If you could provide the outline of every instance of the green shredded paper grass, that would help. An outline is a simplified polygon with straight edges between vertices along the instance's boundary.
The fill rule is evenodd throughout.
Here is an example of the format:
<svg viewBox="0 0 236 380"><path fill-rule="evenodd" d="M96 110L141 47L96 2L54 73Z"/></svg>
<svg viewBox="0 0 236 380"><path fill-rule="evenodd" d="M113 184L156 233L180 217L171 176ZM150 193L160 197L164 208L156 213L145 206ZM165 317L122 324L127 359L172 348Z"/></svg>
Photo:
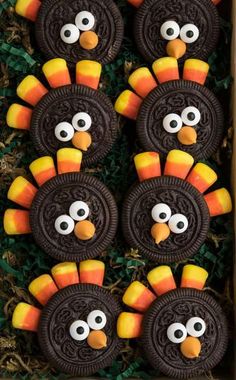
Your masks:
<svg viewBox="0 0 236 380"><path fill-rule="evenodd" d="M33 25L14 13L15 0L0 0L0 27L1 31L0 42L0 105L1 109L0 130L0 189L1 195L0 206L1 210L0 225L0 376L21 379L63 379L68 377L51 368L41 352L37 340L36 334L12 329L11 318L15 305L20 301L33 302L26 288L32 279L43 273L47 273L56 262L39 249L31 236L8 236L3 232L2 217L5 209L13 206L7 199L7 191L11 182L16 176L28 174L28 166L37 155L32 146L28 133L11 129L6 126L5 115L10 104L16 101L16 87L26 74L34 74L42 78L40 67L44 60L37 48L34 38ZM207 239L193 259L171 265L176 277L179 280L183 265L187 263L194 263L206 268L209 273L207 285L208 290L222 305L229 319L230 334L232 338L233 322L232 278L233 256L232 238L233 234L232 216L225 215L212 220ZM223 143L219 150L208 162L218 172L220 185L230 187L230 163L232 152L232 128L229 110L230 84L230 50L231 28L223 2L220 7L221 19L221 34L217 50L208 58L211 67L207 85L215 92L223 104L225 112L225 130ZM113 193L120 207L127 190L136 179L133 163L133 155L141 150L135 136L135 124L119 117L119 136L112 150L101 164L86 170L91 175L95 175L105 183ZM155 265L142 258L137 251L131 249L124 241L120 227L113 245L100 255L106 264L105 286L109 287L115 296L121 299L123 292L130 282L136 279L145 281L147 272ZM122 48L116 60L103 68L103 72L101 89L114 101L120 92L127 87L127 79L130 72L135 68L146 64L136 50L132 35L131 19L136 11L124 0L116 0L124 18L126 29ZM111 367L99 372L96 376L119 380L131 377L146 379L153 377L157 378L161 375L156 371L152 370L141 354L136 343L127 341L121 353ZM228 375L233 358L233 342L231 341L224 359L217 369ZM208 378L219 378L212 373Z"/></svg>

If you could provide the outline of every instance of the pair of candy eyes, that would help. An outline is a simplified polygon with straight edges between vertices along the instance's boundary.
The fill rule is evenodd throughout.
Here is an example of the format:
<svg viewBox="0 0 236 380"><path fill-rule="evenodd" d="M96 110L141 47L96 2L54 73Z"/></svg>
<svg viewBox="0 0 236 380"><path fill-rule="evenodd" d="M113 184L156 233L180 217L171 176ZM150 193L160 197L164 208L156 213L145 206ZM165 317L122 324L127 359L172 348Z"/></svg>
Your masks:
<svg viewBox="0 0 236 380"><path fill-rule="evenodd" d="M166 204L164 203L160 203L155 205L152 209L151 214L154 221L158 223L166 223L168 220L168 225L171 231L176 234L180 234L186 231L188 227L188 221L186 217L182 214L179 213L177 214L172 215L170 207Z"/></svg>
<svg viewBox="0 0 236 380"><path fill-rule="evenodd" d="M175 133L179 131L182 127L183 125L190 126L194 126L198 124L201 119L201 115L199 110L195 107L191 106L189 106L182 111L181 116L177 114L173 113L171 113L164 117L163 122L163 126L166 131L170 133Z"/></svg>
<svg viewBox="0 0 236 380"><path fill-rule="evenodd" d="M91 13L87 11L80 11L76 16L75 20L75 24L69 23L70 24L65 24L61 29L60 34L62 41L68 44L72 44L78 41L78 40L80 36L80 31L88 31L92 29L95 23L95 19L92 13Z"/></svg>
<svg viewBox="0 0 236 380"><path fill-rule="evenodd" d="M89 114L85 112L79 112L73 116L71 125L69 122L60 122L55 128L55 134L56 138L60 141L66 142L71 140L74 136L75 130L78 131L83 132L81 131L86 131L91 127L92 121L92 120Z"/></svg>
<svg viewBox="0 0 236 380"><path fill-rule="evenodd" d="M73 322L70 326L69 333L70 331L70 335L74 340L81 341L85 340L88 336L90 332L90 329L95 330L100 330L104 328L106 324L107 320L105 313L100 310L95 310L91 312L90 312L87 318L87 322L86 322L82 320L77 320Z"/></svg>
<svg viewBox="0 0 236 380"><path fill-rule="evenodd" d="M57 218L55 222L55 228L58 233L62 235L67 235L71 233L74 229L75 223L74 221L80 221L85 220L88 216L90 211L88 206L85 202L81 201L76 201L71 204L69 211L70 216L65 214L58 217Z"/></svg>
<svg viewBox="0 0 236 380"><path fill-rule="evenodd" d="M187 321L186 326L180 323L174 323L169 326L167 330L167 336L169 340L173 343L181 343L186 339L187 335L189 335L197 338L202 336L205 332L206 328L206 324L202 318L197 317L193 317Z"/></svg>
<svg viewBox="0 0 236 380"><path fill-rule="evenodd" d="M185 42L186 43L192 43L196 41L198 39L199 35L199 29L193 24L189 24L191 23L184 25L181 29L177 22L170 20L169 20L162 24L160 31L162 37L166 40L170 41L175 39L179 37L180 35L181 40Z"/></svg>

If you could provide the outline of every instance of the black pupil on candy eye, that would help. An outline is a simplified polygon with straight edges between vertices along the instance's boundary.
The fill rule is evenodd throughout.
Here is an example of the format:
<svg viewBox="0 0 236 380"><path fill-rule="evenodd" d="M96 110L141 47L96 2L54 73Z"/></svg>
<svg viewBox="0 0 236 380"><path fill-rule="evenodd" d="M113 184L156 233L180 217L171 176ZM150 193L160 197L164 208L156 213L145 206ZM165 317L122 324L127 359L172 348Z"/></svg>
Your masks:
<svg viewBox="0 0 236 380"><path fill-rule="evenodd" d="M62 222L60 225L61 230L66 230L68 227L68 223L66 222Z"/></svg>
<svg viewBox="0 0 236 380"><path fill-rule="evenodd" d="M78 123L78 126L82 128L83 127L84 127L86 123L85 122L83 119L79 119L77 125Z"/></svg>
<svg viewBox="0 0 236 380"><path fill-rule="evenodd" d="M160 212L160 217L161 219L165 219L166 217L166 213L162 212L161 214Z"/></svg>
<svg viewBox="0 0 236 380"><path fill-rule="evenodd" d="M71 32L68 30L67 29L64 33L64 36L68 38L69 37L71 36Z"/></svg>
<svg viewBox="0 0 236 380"><path fill-rule="evenodd" d="M82 22L84 25L88 25L89 21L88 18L84 18L82 21Z"/></svg>
<svg viewBox="0 0 236 380"><path fill-rule="evenodd" d="M80 209L77 211L77 215L81 217L85 215L85 210L84 209Z"/></svg>
<svg viewBox="0 0 236 380"><path fill-rule="evenodd" d="M168 36L172 36L174 33L174 29L172 28L168 28L166 32Z"/></svg>
<svg viewBox="0 0 236 380"><path fill-rule="evenodd" d="M199 322L198 322L194 324L194 327L195 331L201 331L202 327L201 323Z"/></svg>
<svg viewBox="0 0 236 380"><path fill-rule="evenodd" d="M95 319L95 322L99 324L100 323L102 322L102 317L101 316L97 316Z"/></svg>
<svg viewBox="0 0 236 380"><path fill-rule="evenodd" d="M178 222L177 225L178 228L181 229L184 227L184 222Z"/></svg>
<svg viewBox="0 0 236 380"><path fill-rule="evenodd" d="M176 330L174 333L175 338L179 339L182 338L183 334L184 333L180 330Z"/></svg>
<svg viewBox="0 0 236 380"><path fill-rule="evenodd" d="M192 38L194 34L193 31L189 30L191 31L187 31L186 35L188 38Z"/></svg>
<svg viewBox="0 0 236 380"><path fill-rule="evenodd" d="M68 135L66 131L61 131L60 134L60 136L64 138L68 136L66 135Z"/></svg>
<svg viewBox="0 0 236 380"><path fill-rule="evenodd" d="M78 327L76 331L77 331L78 334L83 334L84 333L84 329L81 325L80 327Z"/></svg>
<svg viewBox="0 0 236 380"><path fill-rule="evenodd" d="M174 120L170 122L170 127L172 128L176 128L178 123L176 122L178 121Z"/></svg>
<svg viewBox="0 0 236 380"><path fill-rule="evenodd" d="M187 118L188 116L188 120L193 121L195 118L195 114L193 112L189 112L191 113L188 113Z"/></svg>

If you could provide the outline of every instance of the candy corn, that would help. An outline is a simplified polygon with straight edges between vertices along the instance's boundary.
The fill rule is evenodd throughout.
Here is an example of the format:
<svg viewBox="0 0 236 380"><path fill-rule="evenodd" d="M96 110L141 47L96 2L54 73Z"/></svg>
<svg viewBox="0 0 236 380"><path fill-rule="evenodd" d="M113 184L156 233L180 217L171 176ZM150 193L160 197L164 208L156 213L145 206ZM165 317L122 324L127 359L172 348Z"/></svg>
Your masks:
<svg viewBox="0 0 236 380"><path fill-rule="evenodd" d="M18 86L17 89L17 95L22 99L28 103L34 106L40 101L40 100L48 91L36 77L32 75L27 75Z"/></svg>
<svg viewBox="0 0 236 380"><path fill-rule="evenodd" d="M9 235L11 235L24 234L31 233L31 230L29 220L29 212L24 210L11 209L7 209L5 212L3 221L4 227L5 232Z"/></svg>
<svg viewBox="0 0 236 380"><path fill-rule="evenodd" d="M139 7L140 7L144 0L128 0L129 3L138 8Z"/></svg>
<svg viewBox="0 0 236 380"><path fill-rule="evenodd" d="M52 275L55 282L59 289L63 288L70 285L79 283L79 277L77 268L76 263L70 262L64 262L54 266L51 270Z"/></svg>
<svg viewBox="0 0 236 380"><path fill-rule="evenodd" d="M12 324L14 328L25 330L33 331L37 331L41 313L41 311L37 308L33 306L26 303L20 302L16 307L13 313L12 320Z"/></svg>
<svg viewBox="0 0 236 380"><path fill-rule="evenodd" d="M76 83L80 85L84 85L90 87L94 89L97 89L99 84L101 73L102 68L101 64L95 61L87 60L82 60L77 63L76 68Z"/></svg>
<svg viewBox="0 0 236 380"><path fill-rule="evenodd" d="M32 21L35 21L40 7L41 5L41 1L37 0L17 0L15 8L16 13Z"/></svg>
<svg viewBox="0 0 236 380"><path fill-rule="evenodd" d="M202 290L206 282L208 276L208 272L204 269L200 267L193 265L185 265L183 269L183 271L181 281L181 287L184 288L195 288L201 290Z"/></svg>
<svg viewBox="0 0 236 380"><path fill-rule="evenodd" d="M197 59L189 59L185 61L183 72L183 79L193 81L198 83L204 85L205 82L208 74L209 69L209 65L205 62Z"/></svg>
<svg viewBox="0 0 236 380"><path fill-rule="evenodd" d="M79 274L80 282L83 283L87 283L96 284L100 286L102 286L105 272L105 266L103 262L96 260L87 260L81 262L79 268Z"/></svg>
<svg viewBox="0 0 236 380"><path fill-rule="evenodd" d="M120 94L115 103L114 109L115 107L116 112L130 119L136 120L140 106L141 106L142 100L141 98L129 90L125 90Z"/></svg>
<svg viewBox="0 0 236 380"><path fill-rule="evenodd" d="M142 335L141 334L141 329L142 325L143 315L136 313L122 312L119 316L117 322L117 333L118 337L125 339L137 338Z"/></svg>
<svg viewBox="0 0 236 380"><path fill-rule="evenodd" d="M56 171L53 160L50 156L45 156L35 160L30 164L29 168L36 181L39 186L43 185L44 183L53 177L56 176Z"/></svg>
<svg viewBox="0 0 236 380"><path fill-rule="evenodd" d="M208 206L209 212L210 212L210 216L215 216L224 214L228 213L232 211L232 202L231 197L229 193L226 188L221 188L204 196L204 198Z"/></svg>
<svg viewBox="0 0 236 380"><path fill-rule="evenodd" d="M32 111L30 108L14 103L9 107L6 118L7 124L9 127L19 129L27 129L27 131L30 127L30 123L32 115Z"/></svg>
<svg viewBox="0 0 236 380"><path fill-rule="evenodd" d="M153 63L152 67L155 75L159 82L159 83L163 83L168 81L173 80L179 79L179 75L178 62L176 58L170 57L165 57L163 58L158 59Z"/></svg>
<svg viewBox="0 0 236 380"><path fill-rule="evenodd" d="M164 171L164 175L174 176L180 178L185 179L189 172L194 162L194 161L193 157L189 154L183 151L177 150L173 150L168 153L167 157Z"/></svg>
<svg viewBox="0 0 236 380"><path fill-rule="evenodd" d="M159 176L161 175L161 171L159 154L155 152L146 152L138 154L134 157L134 161L137 173L140 181Z"/></svg>
<svg viewBox="0 0 236 380"><path fill-rule="evenodd" d="M217 179L217 175L208 165L201 163L197 163L192 170L188 176L186 180L186 181L190 183L202 193L203 193L211 186L215 183Z"/></svg>
<svg viewBox="0 0 236 380"><path fill-rule="evenodd" d="M157 84L150 71L148 68L143 67L136 70L131 74L128 80L130 86L134 89L137 94L143 98L145 98L148 94L150 92L157 86Z"/></svg>
<svg viewBox="0 0 236 380"><path fill-rule="evenodd" d="M176 288L176 284L170 267L168 266L159 266L150 271L147 276L148 281L155 292L159 297L163 294Z"/></svg>
<svg viewBox="0 0 236 380"><path fill-rule="evenodd" d="M142 312L146 311L151 304L155 299L156 298L154 294L140 282L138 281L133 281L135 282L131 283L125 292L123 298L123 302L127 305L138 311Z"/></svg>
<svg viewBox="0 0 236 380"><path fill-rule="evenodd" d="M82 153L80 150L72 148L63 148L57 151L57 164L58 174L66 173L71 172L79 172L80 170L82 158Z"/></svg>
<svg viewBox="0 0 236 380"><path fill-rule="evenodd" d="M53 88L66 85L71 84L71 80L69 72L66 61L64 59L60 58L56 58L47 62L43 65L42 70L50 85Z"/></svg>
<svg viewBox="0 0 236 380"><path fill-rule="evenodd" d="M12 201L24 207L29 208L30 208L32 202L36 194L37 190L32 184L23 177L19 175L12 183L8 191L7 197Z"/></svg>
<svg viewBox="0 0 236 380"><path fill-rule="evenodd" d="M43 305L45 305L48 301L58 290L51 276L47 274L44 274L33 280L29 285L29 290L32 295Z"/></svg>

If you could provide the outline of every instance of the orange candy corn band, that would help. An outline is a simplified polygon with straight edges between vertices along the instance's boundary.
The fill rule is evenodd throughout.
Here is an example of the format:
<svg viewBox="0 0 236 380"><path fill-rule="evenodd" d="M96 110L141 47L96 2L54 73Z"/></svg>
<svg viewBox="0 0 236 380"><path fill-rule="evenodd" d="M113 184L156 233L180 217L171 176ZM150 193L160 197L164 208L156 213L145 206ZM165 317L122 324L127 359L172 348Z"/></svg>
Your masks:
<svg viewBox="0 0 236 380"><path fill-rule="evenodd" d="M12 320L12 324L14 328L31 331L37 331L40 318L41 314L41 311L37 308L33 306L26 303L20 302L16 307L13 313Z"/></svg>
<svg viewBox="0 0 236 380"><path fill-rule="evenodd" d="M176 58L170 57L164 57L155 61L152 66L154 74L158 80L159 83L163 83L171 80L175 80L179 79L179 75L178 62Z"/></svg>
<svg viewBox="0 0 236 380"><path fill-rule="evenodd" d="M71 80L69 72L66 61L64 59L60 58L56 58L47 62L43 65L42 70L49 83L52 88L57 88L57 87L71 84Z"/></svg>
<svg viewBox="0 0 236 380"><path fill-rule="evenodd" d="M159 297L163 294L176 288L176 284L170 267L166 266L161 266L156 268L155 268L151 271L148 273L147 277L148 281L155 292Z"/></svg>
<svg viewBox="0 0 236 380"><path fill-rule="evenodd" d="M19 175L12 183L8 191L7 195L8 199L26 208L30 208L32 202L36 194L37 190L32 184L23 177Z"/></svg>
<svg viewBox="0 0 236 380"><path fill-rule="evenodd" d="M183 72L183 79L193 81L198 83L202 85L204 85L205 82L208 74L209 69L209 65L205 62L197 59L189 59L185 61Z"/></svg>
<svg viewBox="0 0 236 380"><path fill-rule="evenodd" d="M227 189L223 188L221 188L204 196L204 198L207 204L210 214L211 217L221 215L228 213L232 211L232 202L231 197Z"/></svg>
<svg viewBox="0 0 236 380"><path fill-rule="evenodd" d="M142 101L142 99L138 96L129 90L125 90L120 94L115 103L114 107L117 113L118 113L130 119L135 120L136 120Z"/></svg>
<svg viewBox="0 0 236 380"><path fill-rule="evenodd" d="M137 338L141 336L143 315L136 313L122 312L119 316L117 322L117 335L121 338L126 339Z"/></svg>
<svg viewBox="0 0 236 380"><path fill-rule="evenodd" d="M84 85L94 89L97 89L99 84L101 73L102 68L101 64L95 61L86 60L82 60L77 63L76 68L76 83L80 85Z"/></svg>
<svg viewBox="0 0 236 380"><path fill-rule="evenodd" d="M29 221L29 211L13 209L7 209L4 214L3 223L5 232L9 235L26 234L31 233L31 229Z"/></svg>
<svg viewBox="0 0 236 380"><path fill-rule="evenodd" d="M147 288L141 283L138 281L133 281L135 282L131 283L125 292L123 298L123 302L127 305L138 311L143 312L147 310L151 304L156 298L154 294Z"/></svg>
<svg viewBox="0 0 236 380"><path fill-rule="evenodd" d="M186 181L190 183L202 193L203 193L217 181L217 175L208 165L201 163L197 163L192 170L188 176L186 180Z"/></svg>
<svg viewBox="0 0 236 380"><path fill-rule="evenodd" d="M80 282L83 283L88 283L95 284L101 286L102 286L104 278L105 270L105 266L103 262L96 260L87 260L81 262L79 268L79 274Z"/></svg>
<svg viewBox="0 0 236 380"><path fill-rule="evenodd" d="M48 91L36 77L32 75L28 75L28 76L24 78L17 88L17 95L22 99L33 106L35 106L40 100Z"/></svg>
<svg viewBox="0 0 236 380"><path fill-rule="evenodd" d="M37 0L17 0L16 6L15 7L16 13L32 21L35 21L40 7L41 5L41 1Z"/></svg>
<svg viewBox="0 0 236 380"><path fill-rule="evenodd" d="M159 154L155 152L146 152L138 154L134 157L134 161L137 173L140 181L159 176L161 175L161 170Z"/></svg>
<svg viewBox="0 0 236 380"><path fill-rule="evenodd" d="M46 274L44 274L33 280L29 285L29 290L30 292L38 301L40 304L45 305L48 301L58 290L53 280L50 275Z"/></svg>
<svg viewBox="0 0 236 380"><path fill-rule="evenodd" d="M19 129L23 129L27 130L30 128L30 124L32 115L32 111L30 108L14 103L9 107L6 118L7 124L9 127Z"/></svg>
<svg viewBox="0 0 236 380"><path fill-rule="evenodd" d="M82 159L82 153L80 150L72 148L63 148L57 151L57 164L58 174L66 173L71 172L79 172L80 170Z"/></svg>
<svg viewBox="0 0 236 380"><path fill-rule="evenodd" d="M204 288L208 276L208 272L204 269L200 267L193 265L185 265L183 269L183 271L181 281L181 288L195 288L201 290Z"/></svg>
<svg viewBox="0 0 236 380"><path fill-rule="evenodd" d="M173 150L168 153L167 157L164 171L164 175L175 176L184 179L186 178L194 162L194 161L193 157L189 154L185 152L178 150Z"/></svg>
<svg viewBox="0 0 236 380"><path fill-rule="evenodd" d="M63 288L70 285L79 283L79 277L77 267L75 263L71 262L66 262L58 264L51 269L51 272L54 280L59 289Z"/></svg>
<svg viewBox="0 0 236 380"><path fill-rule="evenodd" d="M151 73L149 69L148 69L144 67L136 70L131 74L128 80L128 82L138 95L144 98L156 87L157 87L157 84Z"/></svg>
<svg viewBox="0 0 236 380"><path fill-rule="evenodd" d="M56 171L52 157L48 156L44 156L32 162L29 167L31 172L35 179L38 185L41 186L47 181L53 177L56 176Z"/></svg>

